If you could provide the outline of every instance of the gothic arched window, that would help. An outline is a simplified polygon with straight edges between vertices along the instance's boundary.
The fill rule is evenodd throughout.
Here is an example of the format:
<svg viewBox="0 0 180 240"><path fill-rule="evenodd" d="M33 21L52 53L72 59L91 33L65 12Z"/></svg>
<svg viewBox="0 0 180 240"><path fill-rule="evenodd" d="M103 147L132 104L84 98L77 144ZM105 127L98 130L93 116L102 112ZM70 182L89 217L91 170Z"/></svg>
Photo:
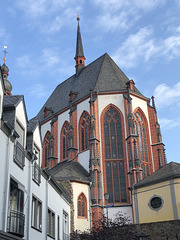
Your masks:
<svg viewBox="0 0 180 240"><path fill-rule="evenodd" d="M67 150L69 146L69 137L68 137L70 126L69 122L66 121L63 126L61 132L61 159L65 160L67 157Z"/></svg>
<svg viewBox="0 0 180 240"><path fill-rule="evenodd" d="M78 204L77 202L78 206L78 212L77 210L78 214L78 217L86 217L87 219L87 200L84 194L82 193L81 193L78 198Z"/></svg>
<svg viewBox="0 0 180 240"><path fill-rule="evenodd" d="M121 116L119 112L115 107L111 106L110 106L106 112L104 113L102 121L102 128L104 135L103 147L104 157L104 169L106 173L106 190L108 194L109 192L109 201L110 203L127 202L126 183L125 169L124 162L124 157L123 136L122 132L123 128L122 125L123 121Z"/></svg>
<svg viewBox="0 0 180 240"><path fill-rule="evenodd" d="M84 111L81 116L79 124L79 135L80 143L79 141L80 151L82 151L87 150L89 147L89 133L90 119L90 115L85 111Z"/></svg>
<svg viewBox="0 0 180 240"><path fill-rule="evenodd" d="M148 156L147 141L147 136L146 129L145 118L141 112L139 110L134 113L134 124L135 134L139 135L138 136L138 152L139 158L141 165L142 170L143 168L143 172L142 174L143 178L148 176L149 174L149 165L150 165Z"/></svg>
<svg viewBox="0 0 180 240"><path fill-rule="evenodd" d="M50 167L49 164L48 160L50 156L51 157L54 156L54 138L52 134L48 131L47 132L44 138L43 143L43 157L42 166L43 168Z"/></svg>

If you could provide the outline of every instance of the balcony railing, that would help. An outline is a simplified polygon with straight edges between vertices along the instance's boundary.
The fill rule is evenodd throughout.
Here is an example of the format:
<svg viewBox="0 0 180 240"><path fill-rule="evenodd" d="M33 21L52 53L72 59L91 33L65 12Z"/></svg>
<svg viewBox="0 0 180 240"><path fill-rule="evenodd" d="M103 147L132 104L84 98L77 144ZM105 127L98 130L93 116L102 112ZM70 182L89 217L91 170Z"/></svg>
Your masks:
<svg viewBox="0 0 180 240"><path fill-rule="evenodd" d="M24 237L24 229L25 219L25 215L23 213L16 211L12 211L11 210L10 215L8 218L8 226L7 230L8 232L18 236L20 237Z"/></svg>
<svg viewBox="0 0 180 240"><path fill-rule="evenodd" d="M67 234L63 233L63 240L70 240L70 236Z"/></svg>
<svg viewBox="0 0 180 240"><path fill-rule="evenodd" d="M35 180L39 185L41 182L41 169L39 165L35 162L33 166L33 180Z"/></svg>
<svg viewBox="0 0 180 240"><path fill-rule="evenodd" d="M16 162L19 166L23 168L25 165L25 151L22 145L17 141L14 147L14 162Z"/></svg>

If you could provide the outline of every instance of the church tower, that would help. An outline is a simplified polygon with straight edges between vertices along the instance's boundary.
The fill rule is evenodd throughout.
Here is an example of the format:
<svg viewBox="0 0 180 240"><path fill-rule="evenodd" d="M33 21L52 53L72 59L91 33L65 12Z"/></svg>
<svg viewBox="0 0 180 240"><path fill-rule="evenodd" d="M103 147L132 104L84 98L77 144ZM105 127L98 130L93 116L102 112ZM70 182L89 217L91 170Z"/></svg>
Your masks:
<svg viewBox="0 0 180 240"><path fill-rule="evenodd" d="M79 21L80 19L78 15L77 19L78 23L77 34L76 51L76 54L74 60L75 58L76 64L76 74L78 74L79 73L81 69L85 67L85 58L83 48L81 36Z"/></svg>

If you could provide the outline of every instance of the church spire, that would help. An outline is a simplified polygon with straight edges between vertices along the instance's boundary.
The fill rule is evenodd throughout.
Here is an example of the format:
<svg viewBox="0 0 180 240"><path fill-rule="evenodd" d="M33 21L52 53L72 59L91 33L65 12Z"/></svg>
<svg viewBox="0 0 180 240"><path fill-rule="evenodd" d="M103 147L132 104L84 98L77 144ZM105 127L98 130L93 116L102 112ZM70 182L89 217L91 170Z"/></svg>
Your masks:
<svg viewBox="0 0 180 240"><path fill-rule="evenodd" d="M76 74L78 74L81 69L85 67L85 60L83 48L80 29L79 23L79 19L80 21L79 14L77 18L78 23L77 34L76 50L76 54L74 60L75 58L76 64Z"/></svg>

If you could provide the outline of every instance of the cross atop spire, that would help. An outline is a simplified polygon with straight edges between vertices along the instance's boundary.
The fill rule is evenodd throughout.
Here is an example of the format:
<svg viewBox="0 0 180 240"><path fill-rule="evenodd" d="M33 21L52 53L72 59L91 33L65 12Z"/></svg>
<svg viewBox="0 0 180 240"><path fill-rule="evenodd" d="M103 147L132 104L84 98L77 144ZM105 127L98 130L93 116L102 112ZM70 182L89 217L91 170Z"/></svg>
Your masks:
<svg viewBox="0 0 180 240"><path fill-rule="evenodd" d="M74 60L75 58L76 64L76 74L78 74L81 69L85 67L85 60L83 48L82 42L80 29L79 22L80 18L78 13L77 18L78 23L77 34L76 50L76 54Z"/></svg>

